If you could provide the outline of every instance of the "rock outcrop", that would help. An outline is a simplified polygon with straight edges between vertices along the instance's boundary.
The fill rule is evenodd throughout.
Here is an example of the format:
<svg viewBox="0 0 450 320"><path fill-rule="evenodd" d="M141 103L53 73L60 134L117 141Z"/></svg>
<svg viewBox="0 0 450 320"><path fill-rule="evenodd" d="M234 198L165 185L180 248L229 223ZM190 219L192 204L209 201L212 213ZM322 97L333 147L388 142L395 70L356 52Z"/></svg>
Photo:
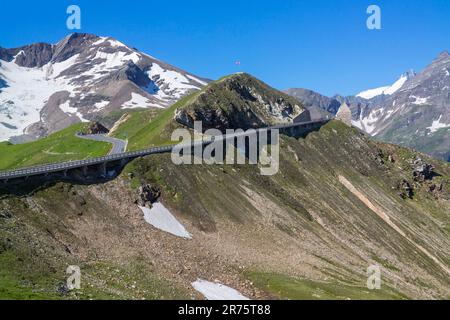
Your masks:
<svg viewBox="0 0 450 320"><path fill-rule="evenodd" d="M237 128L246 129L266 126L274 124L290 122L305 109L300 102L286 94L274 89L257 79L245 73L239 73L224 78L211 84L207 87L196 97L186 105L176 111L175 118L180 123L189 125L196 121L202 121L204 130L212 128L223 131L229 128Z"/></svg>
<svg viewBox="0 0 450 320"><path fill-rule="evenodd" d="M109 132L109 130L99 122L91 122L88 127L86 131L87 134L108 134Z"/></svg>
<svg viewBox="0 0 450 320"><path fill-rule="evenodd" d="M161 195L161 191L159 188L146 184L145 185L141 185L137 190L137 195L138 197L136 201L137 204L142 207L147 207L151 208L152 204L158 200L158 199Z"/></svg>

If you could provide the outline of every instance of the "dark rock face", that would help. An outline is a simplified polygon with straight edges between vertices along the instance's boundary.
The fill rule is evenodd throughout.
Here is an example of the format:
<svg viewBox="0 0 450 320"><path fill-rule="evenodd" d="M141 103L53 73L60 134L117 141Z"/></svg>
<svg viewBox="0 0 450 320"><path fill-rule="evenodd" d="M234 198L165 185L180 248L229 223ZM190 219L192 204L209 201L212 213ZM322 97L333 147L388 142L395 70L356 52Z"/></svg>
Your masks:
<svg viewBox="0 0 450 320"><path fill-rule="evenodd" d="M98 37L94 35L90 34L80 33L73 33L68 36L58 43L55 47L54 53L53 62L62 62L75 55L84 52L88 46L90 41L98 39Z"/></svg>
<svg viewBox="0 0 450 320"><path fill-rule="evenodd" d="M285 91L286 93L302 102L306 108L311 107L317 107L321 109L325 110L335 115L339 109L341 104L337 99L324 96L318 93L311 90L300 88L293 88Z"/></svg>
<svg viewBox="0 0 450 320"><path fill-rule="evenodd" d="M10 219L14 216L13 215L10 211L6 210L0 210L0 219Z"/></svg>
<svg viewBox="0 0 450 320"><path fill-rule="evenodd" d="M130 80L136 84L140 87L148 87L151 81L145 72L141 69L135 64L131 61L129 61L125 66L120 69L113 75L112 79L116 81Z"/></svg>
<svg viewBox="0 0 450 320"><path fill-rule="evenodd" d="M105 134L109 133L109 130L100 123L98 122L91 122L87 130L87 134Z"/></svg>
<svg viewBox="0 0 450 320"><path fill-rule="evenodd" d="M1 79L0 80L0 89L7 87L7 84L5 80Z"/></svg>
<svg viewBox="0 0 450 320"><path fill-rule="evenodd" d="M400 192L400 196L404 199L410 198L408 199L413 199L414 195L414 190L413 186L406 180L404 179L398 184L397 188Z"/></svg>
<svg viewBox="0 0 450 320"><path fill-rule="evenodd" d="M158 188L154 187L150 185L143 185L139 187L137 191L138 195L138 199L136 201L137 204L142 207L151 207L152 204L158 200L161 195L161 190Z"/></svg>
<svg viewBox="0 0 450 320"><path fill-rule="evenodd" d="M13 58L16 53L17 55L18 49L9 49L1 48L0 46L0 60L6 61L8 62L12 61Z"/></svg>
<svg viewBox="0 0 450 320"><path fill-rule="evenodd" d="M32 68L37 67L41 67L51 61L53 55L53 51L54 47L52 45L44 43L38 43L19 48L19 52L24 51L16 57L16 64L23 67Z"/></svg>
<svg viewBox="0 0 450 320"><path fill-rule="evenodd" d="M212 129L217 129L223 132L227 129L235 129L239 128L244 130L279 123L292 122L304 109L301 103L294 98L286 94L271 88L262 82L247 74L235 74L212 84L197 97L185 107L176 111L175 118L178 122L188 126L192 125L194 121L201 121L203 126L203 130Z"/></svg>
<svg viewBox="0 0 450 320"><path fill-rule="evenodd" d="M434 168L432 165L425 162L421 159L419 158L415 160L413 164L414 166L413 176L415 181L419 182L428 181L432 180L435 175Z"/></svg>

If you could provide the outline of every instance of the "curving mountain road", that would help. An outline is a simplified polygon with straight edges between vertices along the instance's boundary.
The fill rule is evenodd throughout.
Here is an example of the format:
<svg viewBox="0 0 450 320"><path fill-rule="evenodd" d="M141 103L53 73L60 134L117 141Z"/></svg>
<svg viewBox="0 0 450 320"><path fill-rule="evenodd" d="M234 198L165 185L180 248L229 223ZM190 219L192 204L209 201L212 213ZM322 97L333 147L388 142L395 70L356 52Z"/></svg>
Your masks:
<svg viewBox="0 0 450 320"><path fill-rule="evenodd" d="M194 147L198 145L206 146L216 140L225 140L232 137L236 138L242 136L252 135L258 132L276 129L283 130L297 128L310 128L318 125L322 125L329 121L329 118L321 118L316 120L297 123L291 123L278 125L270 127L265 127L257 129L252 132L243 132L226 135L207 137L203 140L195 141L185 144L177 144L146 149L135 151L124 152L127 142L122 140L108 137L104 135L77 135L78 137L91 140L113 143L113 147L109 154L101 157L55 163L46 164L23 168L4 171L0 171L0 180L6 183L11 179L40 175L46 175L50 173L61 172L66 172L68 170L103 164L104 168L106 163L114 161L130 160L140 157L154 154L169 153L174 150L178 152L185 147Z"/></svg>
<svg viewBox="0 0 450 320"><path fill-rule="evenodd" d="M82 139L91 140L110 143L112 144L112 148L108 154L109 155L124 153L127 145L127 141L115 138L110 137L104 134L88 134L86 135L76 134L77 137Z"/></svg>

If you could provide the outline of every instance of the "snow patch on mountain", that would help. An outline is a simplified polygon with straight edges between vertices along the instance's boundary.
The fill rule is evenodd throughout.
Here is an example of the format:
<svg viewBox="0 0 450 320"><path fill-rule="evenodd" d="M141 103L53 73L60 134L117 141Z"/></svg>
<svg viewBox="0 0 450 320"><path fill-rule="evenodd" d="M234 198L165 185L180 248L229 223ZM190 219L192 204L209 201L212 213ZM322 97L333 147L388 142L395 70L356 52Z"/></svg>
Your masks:
<svg viewBox="0 0 450 320"><path fill-rule="evenodd" d="M188 74L186 76L190 79L196 82L201 84L202 85L206 86L208 83L197 78Z"/></svg>
<svg viewBox="0 0 450 320"><path fill-rule="evenodd" d="M419 105L426 105L429 99L429 98L425 97L427 98L425 98L413 96L410 97L416 100L412 102L412 104Z"/></svg>
<svg viewBox="0 0 450 320"><path fill-rule="evenodd" d="M194 288L194 289L201 293L207 300L230 300L234 301L239 300L249 300L249 299L236 290L232 288L219 283L215 283L200 279L199 279L191 284Z"/></svg>
<svg viewBox="0 0 450 320"><path fill-rule="evenodd" d="M0 141L6 140L13 136L21 135L29 125L40 120L40 111L52 94L59 91L67 91L72 92L75 88L67 79L58 75L69 66L75 62L76 58L60 63L50 63L40 68L28 68L17 65L14 60L10 62L4 61L0 61L0 77L6 82L7 86L3 88L0 94L0 121L10 125L8 126L0 127Z"/></svg>
<svg viewBox="0 0 450 320"><path fill-rule="evenodd" d="M442 115L440 115L438 120L434 120L429 128L428 126L427 129L431 132L429 133L434 133L441 129L446 128L450 128L450 122L449 124L443 123L440 122L442 117Z"/></svg>
<svg viewBox="0 0 450 320"><path fill-rule="evenodd" d="M143 207L139 206L143 213L145 221L150 224L156 228L182 238L190 239L193 237L175 217L163 204L159 202L152 203L152 208Z"/></svg>
<svg viewBox="0 0 450 320"><path fill-rule="evenodd" d="M59 105L59 108L64 112L67 114L75 115L76 116L83 122L88 122L88 120L84 119L82 114L79 111L78 113L78 109L70 106L70 100L68 100L62 104Z"/></svg>
<svg viewBox="0 0 450 320"><path fill-rule="evenodd" d="M94 64L94 66L86 71L80 74L80 77L85 76L89 77L90 80L85 82L93 84L97 80L103 77L108 71L112 71L120 67L129 61L131 61L136 64L140 60L140 55L134 52L131 53L127 52L120 51L112 53L102 52L104 51L98 51L93 59L94 60L103 60L103 62Z"/></svg>
<svg viewBox="0 0 450 320"><path fill-rule="evenodd" d="M171 93L177 99L181 98L185 94L190 90L193 90L201 88L204 85L197 80L191 79L198 82L198 86L191 84L188 78L182 74L176 71L172 70L168 70L163 68L157 63L153 63L151 67L147 72L148 76L157 84L165 84L161 88L165 94ZM159 95L160 91L156 94ZM163 98L163 96L160 97Z"/></svg>
<svg viewBox="0 0 450 320"><path fill-rule="evenodd" d="M37 44L14 49L3 49L7 55L14 56L12 61L0 60L0 142L26 133L32 136L42 136L61 129L67 124L76 122L78 117L80 121L93 118L98 112L103 116L123 108L160 108L170 106L180 98L207 85L206 81L127 46L121 42L112 38L76 33L66 37L55 45ZM59 101L55 94L61 92L69 92L69 101ZM59 108L63 113L53 113L54 108ZM126 102L126 96L131 97Z"/></svg>
<svg viewBox="0 0 450 320"><path fill-rule="evenodd" d="M359 120L352 120L352 125L366 132L371 135L375 135L377 134L376 125L378 121L382 115L382 110L372 110L367 117L362 118Z"/></svg>
<svg viewBox="0 0 450 320"><path fill-rule="evenodd" d="M105 100L98 102L94 104L94 107L96 111L100 111L104 109L110 102L111 101Z"/></svg>
<svg viewBox="0 0 450 320"><path fill-rule="evenodd" d="M160 108L164 108L161 106L150 102L149 99L139 94L133 92L132 94L131 92L131 99L122 105L122 109L127 109L144 108L153 107Z"/></svg>
<svg viewBox="0 0 450 320"><path fill-rule="evenodd" d="M366 99L371 99L377 96L382 95L391 95L400 90L403 86L409 79L415 75L415 73L413 72L408 72L404 74L392 85L363 91L355 96L358 97Z"/></svg>

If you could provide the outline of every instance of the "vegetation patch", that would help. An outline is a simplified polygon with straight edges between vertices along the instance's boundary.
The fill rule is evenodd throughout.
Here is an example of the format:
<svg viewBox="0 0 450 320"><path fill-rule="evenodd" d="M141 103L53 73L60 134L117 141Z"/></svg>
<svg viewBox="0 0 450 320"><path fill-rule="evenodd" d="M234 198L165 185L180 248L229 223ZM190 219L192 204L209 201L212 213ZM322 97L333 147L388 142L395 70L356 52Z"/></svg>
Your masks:
<svg viewBox="0 0 450 320"><path fill-rule="evenodd" d="M345 284L336 282L321 282L298 278L289 277L285 275L277 274L253 272L248 272L247 276L256 286L277 298L281 299L298 300L382 300L407 299L406 296L390 288L382 286L380 290L370 290L362 286Z"/></svg>
<svg viewBox="0 0 450 320"><path fill-rule="evenodd" d="M87 123L79 123L71 126L46 137L32 142L14 145L8 142L0 143L0 170L11 169L49 163L83 159L102 156L108 153L111 148L111 144L103 142L93 141L79 138L74 135L82 131L87 128Z"/></svg>

